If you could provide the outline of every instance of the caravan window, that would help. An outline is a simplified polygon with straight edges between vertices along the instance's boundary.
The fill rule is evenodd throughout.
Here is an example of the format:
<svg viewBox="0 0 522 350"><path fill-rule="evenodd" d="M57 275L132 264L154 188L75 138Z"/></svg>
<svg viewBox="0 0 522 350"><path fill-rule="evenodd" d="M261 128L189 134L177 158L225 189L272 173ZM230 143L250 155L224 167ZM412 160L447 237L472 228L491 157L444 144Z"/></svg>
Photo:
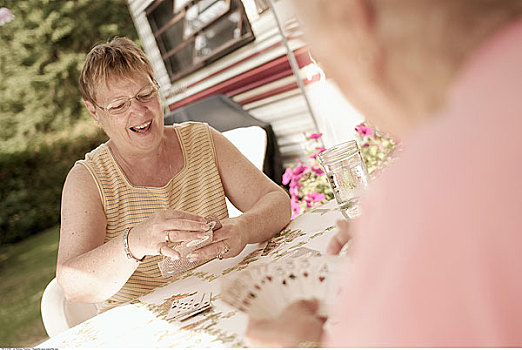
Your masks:
<svg viewBox="0 0 522 350"><path fill-rule="evenodd" d="M244 45L254 40L254 35L247 17L241 0L156 0L146 10L147 18L154 34L155 39L172 82L218 59Z"/></svg>

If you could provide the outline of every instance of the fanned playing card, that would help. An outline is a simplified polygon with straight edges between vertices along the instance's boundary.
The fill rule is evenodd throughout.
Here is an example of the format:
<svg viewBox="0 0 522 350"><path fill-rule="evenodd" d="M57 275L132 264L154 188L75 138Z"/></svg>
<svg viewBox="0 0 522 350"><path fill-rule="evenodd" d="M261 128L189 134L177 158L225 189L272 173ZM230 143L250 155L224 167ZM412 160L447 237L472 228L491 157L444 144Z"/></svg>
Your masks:
<svg viewBox="0 0 522 350"><path fill-rule="evenodd" d="M223 278L221 288L221 299L238 310L248 313L251 317L260 319L277 317L284 308L297 300L316 298L319 302L319 309L318 314L322 316L328 316L334 296L338 293L337 276L343 257L335 256L301 256L293 259L288 258L277 260L270 263L250 265L247 269L242 270Z"/></svg>
<svg viewBox="0 0 522 350"><path fill-rule="evenodd" d="M183 321L202 312L207 310L212 307L211 302L211 293L199 293L179 299L174 300L167 314L167 319L172 319L178 321Z"/></svg>
<svg viewBox="0 0 522 350"><path fill-rule="evenodd" d="M319 251L305 247L299 247L295 249L294 249L280 259L294 259L300 257L307 257L320 256L321 254Z"/></svg>
<svg viewBox="0 0 522 350"><path fill-rule="evenodd" d="M213 232L221 228L223 226L215 215L206 216L207 224L210 225L206 235L203 239L186 242L174 246L174 249L178 251L182 259L174 260L166 256L157 264L163 277L170 277L185 271L200 264L197 262L190 262L186 259L187 255L195 250L203 247L209 244L213 241Z"/></svg>

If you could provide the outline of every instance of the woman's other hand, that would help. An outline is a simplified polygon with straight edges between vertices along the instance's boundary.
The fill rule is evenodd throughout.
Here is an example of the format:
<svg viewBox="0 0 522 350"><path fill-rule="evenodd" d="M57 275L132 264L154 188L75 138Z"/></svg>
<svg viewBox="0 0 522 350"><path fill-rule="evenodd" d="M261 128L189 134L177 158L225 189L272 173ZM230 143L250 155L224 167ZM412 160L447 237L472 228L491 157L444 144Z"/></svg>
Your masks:
<svg viewBox="0 0 522 350"><path fill-rule="evenodd" d="M261 319L261 320L250 318L246 333L246 340L251 347L318 347L323 333L323 325L326 319L318 316L317 312L319 305L318 300L300 300L289 305L283 311L276 319Z"/></svg>
<svg viewBox="0 0 522 350"><path fill-rule="evenodd" d="M222 258L230 258L238 255L243 250L247 243L246 230L242 226L242 221L240 217L235 218L229 218L221 220L222 227L214 232L212 243L206 246L196 250L187 256L190 260L199 260L215 258L215 257Z"/></svg>
<svg viewBox="0 0 522 350"><path fill-rule="evenodd" d="M337 224L338 232L337 234L333 236L328 245L327 250L327 254L334 255L338 254L346 244L352 237L351 229L351 225L349 221L345 220L339 220L335 223Z"/></svg>
<svg viewBox="0 0 522 350"><path fill-rule="evenodd" d="M155 211L151 216L141 223L132 228L129 234L129 249L136 258L140 259L146 255L157 255L161 254L176 259L180 258L180 253L168 246L168 242L187 241L197 240L205 238L209 228L204 217L179 210L170 210Z"/></svg>

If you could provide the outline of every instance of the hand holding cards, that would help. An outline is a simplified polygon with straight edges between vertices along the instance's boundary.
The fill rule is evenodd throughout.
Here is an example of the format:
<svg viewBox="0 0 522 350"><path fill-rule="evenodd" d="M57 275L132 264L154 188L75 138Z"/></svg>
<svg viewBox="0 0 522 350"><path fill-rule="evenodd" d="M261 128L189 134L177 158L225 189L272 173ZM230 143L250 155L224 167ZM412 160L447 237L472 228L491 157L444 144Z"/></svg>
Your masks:
<svg viewBox="0 0 522 350"><path fill-rule="evenodd" d="M190 253L209 244L213 241L213 232L221 228L222 226L219 220L214 214L206 217L209 228L204 238L187 242L182 242L173 248L179 252L182 259L174 260L172 258L165 256L162 261L157 264L163 277L170 277L185 271L193 267L197 266L197 263L192 263L185 259Z"/></svg>
<svg viewBox="0 0 522 350"><path fill-rule="evenodd" d="M211 243L213 239L213 231L217 230L217 229L221 228L221 224L217 219L214 221L207 222L208 226L209 224L209 229L206 233L205 237L199 240L195 240L182 243L173 249L177 250L179 252L182 258L186 258L188 254L195 250L207 245Z"/></svg>
<svg viewBox="0 0 522 350"><path fill-rule="evenodd" d="M302 257L281 259L270 263L251 265L246 269L235 273L223 279L221 289L221 299L225 302L237 309L247 313L252 317L258 319L275 318L287 306L295 301L302 299L317 299L320 304L318 315L323 316L328 316L331 305L338 290L335 282L337 278L335 276L341 265L343 258L338 256L300 256Z"/></svg>

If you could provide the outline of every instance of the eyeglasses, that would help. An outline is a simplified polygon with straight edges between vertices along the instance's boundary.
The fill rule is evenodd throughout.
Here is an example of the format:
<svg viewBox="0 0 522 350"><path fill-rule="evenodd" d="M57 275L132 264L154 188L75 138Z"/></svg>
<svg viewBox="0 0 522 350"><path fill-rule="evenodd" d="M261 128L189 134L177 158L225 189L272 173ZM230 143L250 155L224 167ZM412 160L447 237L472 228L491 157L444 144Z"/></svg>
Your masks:
<svg viewBox="0 0 522 350"><path fill-rule="evenodd" d="M110 115L117 115L121 114L125 112L130 108L132 100L135 99L141 103L147 103L151 101L156 95L158 91L159 87L156 83L146 86L139 91L134 97L117 99L108 104L105 108L93 101L96 106L101 109L105 111Z"/></svg>

